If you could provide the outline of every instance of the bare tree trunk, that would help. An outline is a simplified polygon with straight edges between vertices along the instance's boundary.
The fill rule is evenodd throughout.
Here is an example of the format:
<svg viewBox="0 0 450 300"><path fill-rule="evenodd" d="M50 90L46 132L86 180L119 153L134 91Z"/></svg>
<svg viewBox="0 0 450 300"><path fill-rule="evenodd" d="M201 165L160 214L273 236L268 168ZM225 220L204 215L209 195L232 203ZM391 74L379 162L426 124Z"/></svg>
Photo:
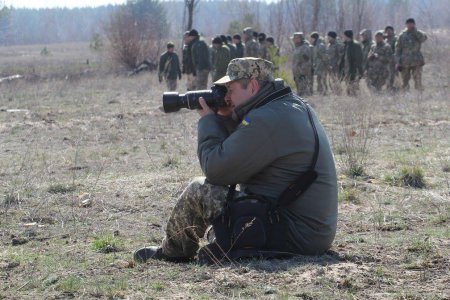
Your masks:
<svg viewBox="0 0 450 300"><path fill-rule="evenodd" d="M186 5L185 5L184 4L183 13L182 26L181 30L185 31L187 27L186 24L187 7Z"/></svg>
<svg viewBox="0 0 450 300"><path fill-rule="evenodd" d="M311 26L311 32L314 31L318 31L319 14L320 12L321 5L321 1L319 0L314 0L313 5L313 16Z"/></svg>
<svg viewBox="0 0 450 300"><path fill-rule="evenodd" d="M353 5L354 5L353 12L353 27L356 31L358 33L362 30L363 20L366 10L366 1L364 0L356 0Z"/></svg>
<svg viewBox="0 0 450 300"><path fill-rule="evenodd" d="M338 0L338 21L337 19L338 27L338 32L340 33L344 32L345 20L345 19L344 0Z"/></svg>
<svg viewBox="0 0 450 300"><path fill-rule="evenodd" d="M291 0L289 0L286 2L289 13L289 18L291 23L294 28L295 31L304 31L305 29L305 20L306 16L305 12L304 3L303 1Z"/></svg>
<svg viewBox="0 0 450 300"><path fill-rule="evenodd" d="M188 20L186 28L186 30L191 30L193 26L193 17L195 8L198 4L200 0L185 0L185 7L187 8L188 16Z"/></svg>
<svg viewBox="0 0 450 300"><path fill-rule="evenodd" d="M269 14L271 22L269 23L270 29L270 30L275 36L276 40L276 44L281 47L281 46L283 42L284 36L286 33L286 27L285 23L286 19L285 12L284 3L285 2L281 1L273 5L275 6L271 9Z"/></svg>

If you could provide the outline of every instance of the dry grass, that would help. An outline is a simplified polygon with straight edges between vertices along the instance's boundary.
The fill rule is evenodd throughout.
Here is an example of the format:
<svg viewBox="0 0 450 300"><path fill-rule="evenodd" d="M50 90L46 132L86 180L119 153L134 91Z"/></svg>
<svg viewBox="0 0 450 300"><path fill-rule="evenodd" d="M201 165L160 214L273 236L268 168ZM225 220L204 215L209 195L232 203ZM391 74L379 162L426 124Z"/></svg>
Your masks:
<svg viewBox="0 0 450 300"><path fill-rule="evenodd" d="M337 238L331 252L321 257L300 257L286 261L251 261L239 266L203 267L193 264L175 264L155 261L145 265L133 265L130 253L139 246L160 243L164 226L177 197L192 177L201 175L196 156L196 113L187 111L166 115L159 110L163 87L157 83L156 75L147 73L134 77L106 75L102 64L92 66L92 76L63 77L65 71L75 73L78 59L91 55L87 45L48 45L51 56L40 58L41 47L25 47L34 59L19 55L24 48L0 48L1 66L0 75L32 64L40 75L36 80L20 80L0 85L0 281L0 299L124 298L141 299L446 299L450 297L448 273L450 269L450 215L448 167L449 146L448 84L444 81L436 82L432 76L437 64L425 66L426 90L422 95L415 93L373 96L364 88L360 99L352 99L342 96L312 97L311 101L333 141L342 134L342 122L337 117L350 109L370 115L371 136L364 162L365 177L352 177L346 173L344 161L346 153L333 142L338 168L341 197ZM387 184L385 175L397 174L405 167L416 167L422 170L427 185L422 189ZM23 109L28 111L8 112L7 109ZM349 121L348 125L359 127L358 122ZM90 205L81 205L88 197ZM114 243L114 252L107 247Z"/></svg>

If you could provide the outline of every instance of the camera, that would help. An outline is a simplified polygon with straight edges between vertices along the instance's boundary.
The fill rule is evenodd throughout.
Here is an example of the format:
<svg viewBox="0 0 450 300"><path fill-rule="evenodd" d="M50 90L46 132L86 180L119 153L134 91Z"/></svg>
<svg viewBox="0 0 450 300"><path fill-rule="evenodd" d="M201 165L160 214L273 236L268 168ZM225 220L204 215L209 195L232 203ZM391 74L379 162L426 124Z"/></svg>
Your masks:
<svg viewBox="0 0 450 300"><path fill-rule="evenodd" d="M190 91L184 94L180 94L177 92L165 92L163 95L163 108L165 113L175 112L180 110L181 108L185 108L193 110L196 109L201 109L199 102L199 98L203 97L210 108L215 109L226 106L225 97L228 89L224 86L218 85L214 85L210 90L206 90Z"/></svg>

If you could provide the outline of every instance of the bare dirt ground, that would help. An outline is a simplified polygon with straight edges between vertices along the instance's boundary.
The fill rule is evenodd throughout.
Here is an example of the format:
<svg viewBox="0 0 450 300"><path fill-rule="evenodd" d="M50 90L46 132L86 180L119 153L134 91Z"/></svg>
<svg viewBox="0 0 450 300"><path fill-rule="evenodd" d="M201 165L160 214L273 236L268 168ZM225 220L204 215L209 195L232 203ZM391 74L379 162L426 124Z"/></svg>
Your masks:
<svg viewBox="0 0 450 300"><path fill-rule="evenodd" d="M194 264L177 264L155 261L142 265L132 263L132 251L144 245L154 245L161 241L165 224L177 197L192 177L201 175L196 156L196 131L197 113L185 110L175 114L164 114L160 110L163 87L157 83L156 74L145 73L132 77L110 74L101 68L102 61L83 44L47 46L50 54L44 57L40 53L43 46L0 48L0 75L25 74L25 78L0 84L0 299L349 299L450 299L450 134L449 61L432 61L424 68L426 89L422 95L416 92L376 95L369 94L362 81L362 95L358 99L339 96L313 96L310 100L327 130L332 143L339 174L340 211L337 236L331 252L319 257L303 257L282 261L251 261L238 264L207 267ZM367 141L363 176L351 176L347 170L348 154L355 152ZM423 177L426 185L422 188L406 187L402 176L412 170Z"/></svg>

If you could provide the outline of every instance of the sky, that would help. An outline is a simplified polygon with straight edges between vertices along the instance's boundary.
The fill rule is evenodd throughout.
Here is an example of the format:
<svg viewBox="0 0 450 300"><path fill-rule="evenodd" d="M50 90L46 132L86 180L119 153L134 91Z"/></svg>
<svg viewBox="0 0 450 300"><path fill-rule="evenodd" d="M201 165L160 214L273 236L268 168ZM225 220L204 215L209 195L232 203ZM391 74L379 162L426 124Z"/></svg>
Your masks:
<svg viewBox="0 0 450 300"><path fill-rule="evenodd" d="M65 7L69 8L80 7L93 7L111 4L121 4L126 3L126 0L0 0L0 8L3 4L9 7L11 6L15 8L46 8ZM268 2L272 2L276 0L266 0Z"/></svg>
<svg viewBox="0 0 450 300"><path fill-rule="evenodd" d="M92 7L111 4L121 4L126 2L126 0L0 0L0 6L4 3L7 7L12 6L16 8L43 8L66 7L70 8L79 7L85 7L89 6Z"/></svg>

